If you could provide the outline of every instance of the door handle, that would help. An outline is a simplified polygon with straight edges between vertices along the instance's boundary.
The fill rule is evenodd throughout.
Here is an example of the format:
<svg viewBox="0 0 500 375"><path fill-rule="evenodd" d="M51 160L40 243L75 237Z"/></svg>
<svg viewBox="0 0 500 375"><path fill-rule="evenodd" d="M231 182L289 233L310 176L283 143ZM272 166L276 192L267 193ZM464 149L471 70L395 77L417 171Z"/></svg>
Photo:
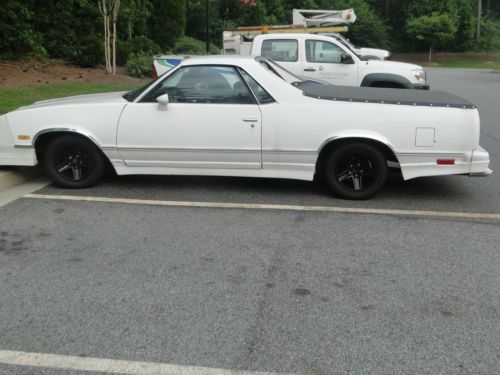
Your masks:
<svg viewBox="0 0 500 375"><path fill-rule="evenodd" d="M242 120L245 122L258 122L258 119L256 118L243 118Z"/></svg>
<svg viewBox="0 0 500 375"><path fill-rule="evenodd" d="M309 72L313 72L317 70L313 68L312 68L305 68L304 71Z"/></svg>

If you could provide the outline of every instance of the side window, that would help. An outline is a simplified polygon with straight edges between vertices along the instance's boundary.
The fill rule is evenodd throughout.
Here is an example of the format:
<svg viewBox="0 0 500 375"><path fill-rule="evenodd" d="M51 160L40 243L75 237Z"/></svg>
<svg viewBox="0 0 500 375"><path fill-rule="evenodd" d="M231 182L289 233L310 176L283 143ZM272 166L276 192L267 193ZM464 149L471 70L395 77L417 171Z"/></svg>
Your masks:
<svg viewBox="0 0 500 375"><path fill-rule="evenodd" d="M254 99L243 81L234 67L222 66L186 66L178 70L172 75L167 78L144 97L140 102L155 102L157 97L165 94L169 94L169 101L173 103L203 103L226 104L255 104Z"/></svg>
<svg viewBox="0 0 500 375"><path fill-rule="evenodd" d="M245 71L240 69L240 71L243 77L257 98L260 104L266 104L270 103L275 102L274 98L256 81L246 72Z"/></svg>
<svg viewBox="0 0 500 375"><path fill-rule="evenodd" d="M330 42L315 40L306 40L306 58L307 62L324 63L341 63L341 56L345 53L341 48L334 44Z"/></svg>
<svg viewBox="0 0 500 375"><path fill-rule="evenodd" d="M289 62L294 62L298 61L298 44L297 40L291 39L283 39L279 40L275 39L269 40L264 40L262 44L261 55L272 59L276 61Z"/></svg>

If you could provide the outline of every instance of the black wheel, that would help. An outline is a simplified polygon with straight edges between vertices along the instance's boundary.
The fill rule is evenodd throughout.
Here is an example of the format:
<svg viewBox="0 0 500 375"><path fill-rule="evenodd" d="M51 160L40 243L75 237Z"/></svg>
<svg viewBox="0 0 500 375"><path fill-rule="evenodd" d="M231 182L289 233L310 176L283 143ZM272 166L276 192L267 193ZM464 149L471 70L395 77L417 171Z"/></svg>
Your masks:
<svg viewBox="0 0 500 375"><path fill-rule="evenodd" d="M334 150L328 157L325 165L324 176L325 180L332 191L339 196L346 199L359 200L368 198L377 192L384 184L387 178L388 169L387 165L387 161L382 152L376 148L367 144L359 143L349 143L340 146Z"/></svg>
<svg viewBox="0 0 500 375"><path fill-rule="evenodd" d="M56 185L67 188L81 188L88 187L96 183L102 176L105 170L105 163L102 155L94 144L82 137L71 135L64 135L54 139L48 146L44 155L43 163L46 171L49 177Z"/></svg>

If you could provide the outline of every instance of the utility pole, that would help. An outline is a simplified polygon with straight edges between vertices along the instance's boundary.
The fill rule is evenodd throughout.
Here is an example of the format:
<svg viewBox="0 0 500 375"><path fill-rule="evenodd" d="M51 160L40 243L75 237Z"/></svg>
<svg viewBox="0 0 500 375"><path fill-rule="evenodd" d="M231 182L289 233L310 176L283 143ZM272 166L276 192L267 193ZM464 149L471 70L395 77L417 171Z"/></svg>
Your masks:
<svg viewBox="0 0 500 375"><path fill-rule="evenodd" d="M206 36L205 34L206 42L206 53L208 56L209 52L209 47L210 42L209 33L209 10L208 6L209 6L208 0L205 0L205 30Z"/></svg>
<svg viewBox="0 0 500 375"><path fill-rule="evenodd" d="M478 42L480 38L480 28L482 9L482 0L478 0L478 10L477 19L477 23L476 38Z"/></svg>

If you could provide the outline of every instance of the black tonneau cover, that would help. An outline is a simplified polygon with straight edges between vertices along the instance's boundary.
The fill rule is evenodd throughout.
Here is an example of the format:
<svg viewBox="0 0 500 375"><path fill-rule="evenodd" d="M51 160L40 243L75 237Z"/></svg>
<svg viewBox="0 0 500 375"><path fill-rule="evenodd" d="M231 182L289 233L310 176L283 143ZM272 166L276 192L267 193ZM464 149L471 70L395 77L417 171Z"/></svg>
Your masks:
<svg viewBox="0 0 500 375"><path fill-rule="evenodd" d="M460 97L446 92L421 90L384 88L325 85L312 82L302 82L295 85L307 96L325 100L355 102L388 104L422 106L447 107L470 109L477 107L474 104Z"/></svg>

